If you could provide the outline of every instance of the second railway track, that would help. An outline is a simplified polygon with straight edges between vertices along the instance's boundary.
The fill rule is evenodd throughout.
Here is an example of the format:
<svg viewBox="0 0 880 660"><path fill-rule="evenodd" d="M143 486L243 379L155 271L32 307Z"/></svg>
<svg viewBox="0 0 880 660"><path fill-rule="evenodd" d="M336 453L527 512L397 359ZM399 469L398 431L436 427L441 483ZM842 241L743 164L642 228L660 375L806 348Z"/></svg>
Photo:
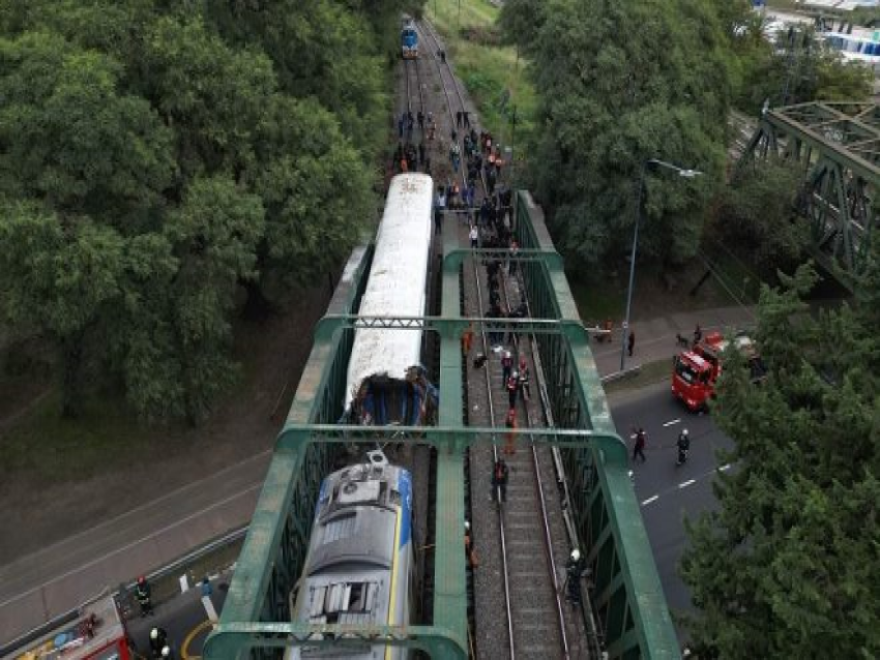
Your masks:
<svg viewBox="0 0 880 660"><path fill-rule="evenodd" d="M495 510L490 500L492 468L500 452L494 447L490 450L471 450L470 462L471 513L480 564L474 576L477 658L589 658L580 611L562 604L559 562L567 556L568 546L555 473L556 463L549 448L520 447L514 456L506 457L511 470L506 503ZM489 357L480 375L466 364L470 423L481 421L503 433L508 402L498 360L494 359L486 333L480 333L476 347ZM433 43L432 53L451 125L456 126L456 112L468 110L449 64L436 55L444 48L430 24L423 22L420 29ZM530 338L512 349L525 357L534 379L530 401L516 403L522 429L543 425L544 417L540 392L542 372L536 362ZM474 257L465 261L462 280L464 296L462 313L467 316L483 316L487 279L479 259ZM526 301L515 275L501 276L504 297L517 296ZM445 227L466 236L465 223L447 219ZM463 187L467 185L464 165L459 173ZM481 172L480 198L487 195Z"/></svg>

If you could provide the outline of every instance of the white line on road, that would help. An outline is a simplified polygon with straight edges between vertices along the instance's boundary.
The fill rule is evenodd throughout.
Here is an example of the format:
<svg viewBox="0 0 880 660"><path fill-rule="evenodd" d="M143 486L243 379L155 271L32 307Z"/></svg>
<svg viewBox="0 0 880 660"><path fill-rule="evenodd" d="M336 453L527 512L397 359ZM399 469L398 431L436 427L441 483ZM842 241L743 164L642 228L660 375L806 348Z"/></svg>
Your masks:
<svg viewBox="0 0 880 660"><path fill-rule="evenodd" d="M681 489L685 488L695 483L696 483L696 479L691 479L686 481L679 484L678 483L678 488Z"/></svg>
<svg viewBox="0 0 880 660"><path fill-rule="evenodd" d="M655 495L651 497L650 497L645 500L641 502L641 506L645 506L649 504L658 499L659 499L659 495Z"/></svg>
<svg viewBox="0 0 880 660"><path fill-rule="evenodd" d="M668 427L677 424L681 422L681 421L680 417L670 421L663 424L663 427Z"/></svg>
<svg viewBox="0 0 880 660"><path fill-rule="evenodd" d="M207 615L209 621L213 624L217 623L218 619L217 613L209 595L204 595L201 599L203 605Z"/></svg>

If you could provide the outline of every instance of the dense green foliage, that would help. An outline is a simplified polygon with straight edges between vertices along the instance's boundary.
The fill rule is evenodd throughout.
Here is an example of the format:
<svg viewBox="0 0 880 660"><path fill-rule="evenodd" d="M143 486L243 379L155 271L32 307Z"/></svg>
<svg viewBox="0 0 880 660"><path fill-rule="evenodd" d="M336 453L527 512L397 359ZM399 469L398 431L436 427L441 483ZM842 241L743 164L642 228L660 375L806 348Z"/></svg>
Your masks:
<svg viewBox="0 0 880 660"><path fill-rule="evenodd" d="M546 2L515 0L502 9L501 22L507 38L514 41L531 61L530 74L540 98L539 132L532 150L534 189L550 211L551 226L560 245L584 271L600 266L620 267L627 252L637 214L639 176L643 162L653 157L705 172L704 177L686 181L663 169L646 176L645 225L639 254L673 265L693 256L699 244L705 208L724 169L725 120L730 99L729 44L714 4L698 0L553 0Z"/></svg>
<svg viewBox="0 0 880 660"><path fill-rule="evenodd" d="M801 262L810 239L807 224L797 221L794 201L802 176L802 168L788 161L770 159L744 168L740 175L720 193L714 220L713 237L750 255L750 259L760 270L769 272L795 265Z"/></svg>
<svg viewBox="0 0 880 660"><path fill-rule="evenodd" d="M83 392L83 371L123 383L128 400L145 418L202 417L219 391L233 380L237 369L230 356L233 317L242 288L258 299L291 281L306 281L336 265L347 254L375 206L371 190L387 102L386 39L396 40L400 0L171 3L164 0L10 0L0 5L0 158L0 311L14 326L47 336L59 348L65 414L75 414Z"/></svg>
<svg viewBox="0 0 880 660"><path fill-rule="evenodd" d="M880 500L880 344L876 333L880 316L880 254L875 250L873 265L861 286L856 305L812 317L803 298L817 278L811 268L804 265L780 292L764 288L758 309L758 339L769 374L762 387L751 386L744 369L725 368L714 413L720 426L735 440L735 450L721 460L735 462L735 470L719 475L715 488L721 507L688 526L691 543L682 560L682 574L691 587L698 613L689 623L702 657L739 658L868 658L880 655L880 591L880 560L877 504Z"/></svg>

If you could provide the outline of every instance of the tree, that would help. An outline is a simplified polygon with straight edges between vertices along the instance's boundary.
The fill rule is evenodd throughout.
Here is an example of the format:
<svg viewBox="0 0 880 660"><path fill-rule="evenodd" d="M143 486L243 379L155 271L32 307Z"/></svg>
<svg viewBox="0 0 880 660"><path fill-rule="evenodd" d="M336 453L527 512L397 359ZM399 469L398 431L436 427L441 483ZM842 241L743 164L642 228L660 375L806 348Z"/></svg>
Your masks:
<svg viewBox="0 0 880 660"><path fill-rule="evenodd" d="M124 240L114 229L96 223L86 217L69 218L65 222L54 213L44 211L34 203L6 203L0 206L0 271L0 309L7 321L16 326L35 328L44 332L58 351L61 368L62 414L68 417L77 416L83 395L81 375L84 357L83 351L85 335L97 325L119 292L119 278L122 267Z"/></svg>
<svg viewBox="0 0 880 660"><path fill-rule="evenodd" d="M543 10L537 35L521 44L532 57L531 74L541 101L538 122L543 124L534 149L537 192L551 210L550 223L558 242L585 270L608 264L620 264L628 249L637 212L639 176L644 162L655 157L706 172L700 179L686 180L662 172L648 176L645 200L646 220L639 253L673 266L694 255L698 248L705 208L724 168L724 130L730 95L729 41L722 30L713 5L693 0L593 2L553 0Z"/></svg>
<svg viewBox="0 0 880 660"><path fill-rule="evenodd" d="M803 182L803 171L793 162L771 159L744 169L735 181L721 192L716 220L717 239L750 253L754 264L773 273L777 268L800 263L810 240L807 225L798 218L793 206L795 194Z"/></svg>
<svg viewBox="0 0 880 660"><path fill-rule="evenodd" d="M705 654L724 658L827 657L874 657L880 650L880 631L875 624L880 614L880 598L874 585L880 582L877 515L880 426L878 422L880 350L874 326L865 322L876 310L866 311L864 301L813 317L803 298L817 279L812 267L804 266L791 278L781 276L785 288L779 292L764 287L758 308L758 341L768 369L767 381L759 388L750 384L740 359L734 354L719 383L716 413L719 425L736 441L733 453L721 457L737 466L729 473L719 474L715 488L721 507L687 526L691 542L682 560L682 573L700 611L690 619L691 634ZM877 284L876 250L870 278Z"/></svg>

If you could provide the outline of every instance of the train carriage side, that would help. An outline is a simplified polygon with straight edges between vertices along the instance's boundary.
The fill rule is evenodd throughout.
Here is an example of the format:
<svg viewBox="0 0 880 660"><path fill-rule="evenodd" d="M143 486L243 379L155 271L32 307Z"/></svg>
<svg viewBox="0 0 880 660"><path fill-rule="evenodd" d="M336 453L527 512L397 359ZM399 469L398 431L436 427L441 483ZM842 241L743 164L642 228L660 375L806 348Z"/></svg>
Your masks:
<svg viewBox="0 0 880 660"><path fill-rule="evenodd" d="M382 220L377 235L374 255L366 288L358 312L361 317L421 317L425 313L427 276L432 232L432 212L433 180L426 174L410 173L395 176L390 185ZM381 426L389 424L420 425L429 417L436 398L436 390L426 381L424 370L420 368L423 332L419 329L362 329L356 330L348 369L345 414L350 423Z"/></svg>

